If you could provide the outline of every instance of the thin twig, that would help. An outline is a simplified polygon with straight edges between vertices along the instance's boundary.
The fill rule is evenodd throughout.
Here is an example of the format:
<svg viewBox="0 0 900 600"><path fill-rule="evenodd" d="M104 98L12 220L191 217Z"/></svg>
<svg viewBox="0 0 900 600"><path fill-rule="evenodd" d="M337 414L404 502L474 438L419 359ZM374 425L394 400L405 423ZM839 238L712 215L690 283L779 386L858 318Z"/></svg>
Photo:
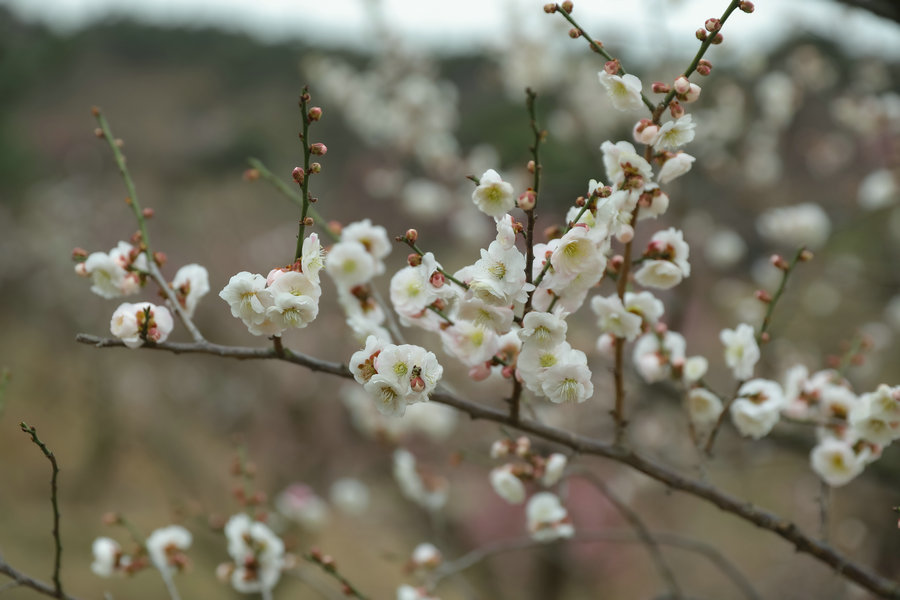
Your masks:
<svg viewBox="0 0 900 600"><path fill-rule="evenodd" d="M295 260L300 260L302 253L302 246L305 236L305 232L306 220L310 205L309 183L311 178L310 167L311 146L309 142L308 136L310 121L308 110L308 103L310 99L307 86L304 88L299 100L299 105L301 112L302 129L301 138L303 146L304 164L303 168L304 172L304 176L301 185L301 198L302 202L301 213L295 256Z"/></svg>
<svg viewBox="0 0 900 600"><path fill-rule="evenodd" d="M769 328L774 310L785 289L789 278L797 264L801 261L806 251L805 247L801 247L797 251L794 257L784 270L783 269L781 280L777 289L771 300L768 304L764 318L759 330L756 335L756 340L757 344L761 344Z"/></svg>
<svg viewBox="0 0 900 600"><path fill-rule="evenodd" d="M34 444L38 446L44 455L50 462L52 467L51 486L51 501L53 512L53 527L52 534L55 546L54 565L52 579L54 586L54 597L59 598L65 598L60 577L62 546L59 527L60 517L58 498L58 486L57 482L59 470L57 461L55 456L38 436L35 428L29 426L21 421L20 426L21 430L30 436Z"/></svg>
<svg viewBox="0 0 900 600"><path fill-rule="evenodd" d="M319 566L322 570L340 583L342 587L342 593L347 597L353 597L359 600L368 600L368 598L363 594L344 576L339 572L333 560L328 560L328 557L323 557L315 552L303 555L304 559L312 564Z"/></svg>
<svg viewBox="0 0 900 600"><path fill-rule="evenodd" d="M420 256L424 256L425 254L415 243L405 236L399 236L395 238L395 240L404 243L417 254ZM442 268L438 266L437 271L443 274L446 279L463 288L463 289L468 290L469 286L456 278Z"/></svg>
<svg viewBox="0 0 900 600"><path fill-rule="evenodd" d="M672 598L679 600L683 600L683 593L672 571L665 560L656 540L637 512L633 510L612 491L606 483L592 472L580 470L572 474L587 481L604 496L630 525L638 538L645 547L659 574L665 584L668 588Z"/></svg>
<svg viewBox="0 0 900 600"><path fill-rule="evenodd" d="M442 387L430 395L430 400L453 407L467 414L473 419L481 419L505 425L567 448L577 453L602 457L631 467L675 490L679 490L706 501L741 519L777 535L792 544L798 552L807 554L839 571L846 578L884 598L900 600L900 584L879 575L866 566L857 563L826 543L806 534L794 523L715 487L708 483L683 476L666 465L655 462L621 446L606 443L532 420L513 421L507 412L462 398ZM300 365L312 370L351 379L352 375L346 365L322 360L287 350L279 357L272 348L232 347L208 343L166 343L145 345L141 348L178 353L200 353L240 359L276 359ZM121 340L78 334L75 341L100 348L125 346Z"/></svg>
<svg viewBox="0 0 900 600"><path fill-rule="evenodd" d="M39 580L34 579L27 575L17 570L0 558L0 573L12 579L17 585L29 588L48 597L58 598L61 600L80 600L77 598L61 592L57 595L57 590L52 586Z"/></svg>

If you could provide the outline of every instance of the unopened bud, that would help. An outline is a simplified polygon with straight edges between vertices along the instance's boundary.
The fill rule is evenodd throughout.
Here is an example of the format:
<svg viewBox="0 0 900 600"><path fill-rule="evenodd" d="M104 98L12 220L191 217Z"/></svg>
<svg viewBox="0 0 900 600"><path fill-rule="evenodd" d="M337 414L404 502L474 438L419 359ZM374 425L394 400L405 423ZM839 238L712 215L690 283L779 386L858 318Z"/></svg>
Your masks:
<svg viewBox="0 0 900 600"><path fill-rule="evenodd" d="M524 458L530 452L531 446L531 442L529 438L525 436L521 436L515 440L515 454L520 457Z"/></svg>
<svg viewBox="0 0 900 600"><path fill-rule="evenodd" d="M96 118L100 116L100 111L99 107L95 106L92 106L91 111L92 116Z"/></svg>
<svg viewBox="0 0 900 600"><path fill-rule="evenodd" d="M620 64L618 60L614 59L615 60L607 61L604 65L604 70L610 75L617 75L620 69Z"/></svg>
<svg viewBox="0 0 900 600"><path fill-rule="evenodd" d="M244 171L243 176L244 181L251 182L256 181L260 178L260 174L259 170L252 168Z"/></svg>
<svg viewBox="0 0 900 600"><path fill-rule="evenodd" d="M316 174L321 172L322 168L321 164L317 162L314 162L310 164L310 173L312 174Z"/></svg>
<svg viewBox="0 0 900 600"><path fill-rule="evenodd" d="M755 8L754 4L748 0L741 1L739 6L740 10L748 14L754 12Z"/></svg>
<svg viewBox="0 0 900 600"><path fill-rule="evenodd" d="M408 255L407 260L408 266L415 267L421 265L422 259L420 255L416 253L412 253Z"/></svg>
<svg viewBox="0 0 900 600"><path fill-rule="evenodd" d="M557 10L557 5L553 3L548 3L543 6L543 8L544 12L548 14L552 14L556 12Z"/></svg>
<svg viewBox="0 0 900 600"><path fill-rule="evenodd" d="M314 224L314 219L311 217L307 217L303 220L303 224L306 226L313 226Z"/></svg>
<svg viewBox="0 0 900 600"><path fill-rule="evenodd" d="M769 333L767 332L763 332L760 336L760 340L762 343L766 343L770 341L771 337Z"/></svg>
<svg viewBox="0 0 900 600"><path fill-rule="evenodd" d="M707 33L705 29L701 28L696 30L695 35L698 40L702 41L706 41L707 37Z"/></svg>
<svg viewBox="0 0 900 600"><path fill-rule="evenodd" d="M315 143L310 146L310 150L311 154L315 155L324 156L327 152L327 147L322 143Z"/></svg>
<svg viewBox="0 0 900 600"><path fill-rule="evenodd" d="M773 254L770 258L770 263L777 268L781 270L786 271L789 269L789 265L785 259L781 256L777 254Z"/></svg>
<svg viewBox="0 0 900 600"><path fill-rule="evenodd" d="M155 214L155 212L153 208L146 207L148 208L142 208L142 216L145 218L152 218Z"/></svg>
<svg viewBox="0 0 900 600"><path fill-rule="evenodd" d="M102 139L104 136L103 130L100 128L95 128L94 131L94 135L98 138Z"/></svg>
<svg viewBox="0 0 900 600"><path fill-rule="evenodd" d="M698 65L696 68L697 73L703 76L708 76L712 70L712 66L711 62L705 59L701 59L698 63Z"/></svg>
<svg viewBox="0 0 900 600"><path fill-rule="evenodd" d="M568 33L569 37L573 39L577 39L581 36L581 32L579 29L575 28L571 28Z"/></svg>
<svg viewBox="0 0 900 600"><path fill-rule="evenodd" d="M812 260L814 258L814 254L810 251L805 249L800 253L799 258L799 260L803 262L807 262Z"/></svg>
<svg viewBox="0 0 900 600"><path fill-rule="evenodd" d="M711 42L711 44L716 45L717 45L721 44L724 40L723 35L720 33L716 33Z"/></svg>
<svg viewBox="0 0 900 600"><path fill-rule="evenodd" d="M573 10L573 2L569 0L565 0L561 5L561 8L567 13L571 14Z"/></svg>
<svg viewBox="0 0 900 600"><path fill-rule="evenodd" d="M301 94L300 98L300 102L308 102L312 99L311 98L310 94L306 91L305 91Z"/></svg>
<svg viewBox="0 0 900 600"><path fill-rule="evenodd" d="M153 255L154 262L161 267L167 262L167 255L162 252L154 252Z"/></svg>
<svg viewBox="0 0 900 600"><path fill-rule="evenodd" d="M341 222L334 220L328 222L327 226L329 231L335 235L339 238L342 232L342 227Z"/></svg>
<svg viewBox="0 0 900 600"><path fill-rule="evenodd" d="M298 166L292 170L292 176L295 181L300 185L302 185L304 181L305 177L305 172L303 168Z"/></svg>
<svg viewBox="0 0 900 600"><path fill-rule="evenodd" d="M433 287L438 288L442 287L445 283L446 279L443 273L439 271L434 271L430 277L429 281Z"/></svg>
<svg viewBox="0 0 900 600"><path fill-rule="evenodd" d="M686 103L692 103L698 99L702 90L697 84L691 83L689 89L684 95L682 100Z"/></svg>
<svg viewBox="0 0 900 600"><path fill-rule="evenodd" d="M525 211L529 211L533 210L536 204L536 195L533 190L529 189L519 196L517 203L519 208Z"/></svg>
<svg viewBox="0 0 900 600"><path fill-rule="evenodd" d="M533 174L535 171L535 164L534 160L529 160L527 164L527 168L528 172Z"/></svg>
<svg viewBox="0 0 900 600"><path fill-rule="evenodd" d="M79 247L75 247L72 251L71 255L73 260L80 262L84 261L88 257L88 252L84 249Z"/></svg>
<svg viewBox="0 0 900 600"><path fill-rule="evenodd" d="M678 101L674 101L670 104L669 109L670 113L673 118L677 119L683 116L685 113L684 109Z"/></svg>
<svg viewBox="0 0 900 600"><path fill-rule="evenodd" d="M586 202L585 198L583 196L579 196L578 199L577 197L574 204L579 207L581 207L585 206Z"/></svg>
<svg viewBox="0 0 900 600"><path fill-rule="evenodd" d="M416 243L418 237L418 233L416 229L411 228L406 231L403 239L407 242L412 244Z"/></svg>
<svg viewBox="0 0 900 600"><path fill-rule="evenodd" d="M322 108L318 107L313 107L309 109L307 116L310 121L318 121L321 119L323 112Z"/></svg>
<svg viewBox="0 0 900 600"><path fill-rule="evenodd" d="M682 75L675 80L674 84L674 88L677 94L685 94L689 91L690 87L690 83L686 77Z"/></svg>
<svg viewBox="0 0 900 600"><path fill-rule="evenodd" d="M756 299L764 303L771 303L772 299L771 295L766 291L761 289L756 291L754 295Z"/></svg>
<svg viewBox="0 0 900 600"><path fill-rule="evenodd" d="M651 87L652 93L668 93L671 89L669 85L662 82L654 82Z"/></svg>
<svg viewBox="0 0 900 600"><path fill-rule="evenodd" d="M113 512L107 512L102 516L101 521L103 524L109 526L118 524L120 521L120 514Z"/></svg>
<svg viewBox="0 0 900 600"><path fill-rule="evenodd" d="M417 376L410 380L410 387L412 391L418 393L424 391L425 387L425 383L423 378L421 376Z"/></svg>
<svg viewBox="0 0 900 600"><path fill-rule="evenodd" d="M618 272L621 267L624 263L624 257L621 255L615 255L609 260L608 265L613 272Z"/></svg>
<svg viewBox="0 0 900 600"><path fill-rule="evenodd" d="M721 21L717 18L710 18L706 20L704 25L707 31L712 32L718 32L721 28Z"/></svg>

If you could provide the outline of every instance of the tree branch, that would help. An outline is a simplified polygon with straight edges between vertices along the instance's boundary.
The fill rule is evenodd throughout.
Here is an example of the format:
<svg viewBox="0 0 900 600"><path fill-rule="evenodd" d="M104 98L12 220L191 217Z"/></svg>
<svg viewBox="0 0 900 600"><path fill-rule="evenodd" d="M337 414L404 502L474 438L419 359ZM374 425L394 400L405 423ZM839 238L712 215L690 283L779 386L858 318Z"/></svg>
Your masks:
<svg viewBox="0 0 900 600"><path fill-rule="evenodd" d="M684 477L669 467L645 458L623 447L606 443L534 421L520 419L514 422L507 412L470 401L443 390L431 393L431 400L456 408L466 413L473 419L481 419L506 425L568 448L580 454L600 456L629 466L673 489L682 491L713 504L721 509L761 528L770 531L794 545L797 551L807 554L838 571L841 575L883 598L900 600L900 584L879 575L867 567L855 562L829 545L806 534L790 521L701 481ZM240 359L276 359L300 365L313 370L347 378L353 377L345 365L314 358L285 349L282 355L276 354L273 348L232 347L208 343L167 343L149 344L142 348L179 353L200 353ZM75 341L100 347L125 347L121 340L101 338L80 333Z"/></svg>

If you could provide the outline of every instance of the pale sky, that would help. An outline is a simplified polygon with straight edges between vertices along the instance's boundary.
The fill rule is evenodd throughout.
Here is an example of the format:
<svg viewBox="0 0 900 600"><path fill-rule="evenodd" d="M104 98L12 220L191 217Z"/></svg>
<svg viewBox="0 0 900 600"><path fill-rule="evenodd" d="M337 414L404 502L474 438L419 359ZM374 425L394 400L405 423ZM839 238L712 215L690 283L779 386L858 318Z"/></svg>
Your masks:
<svg viewBox="0 0 900 600"><path fill-rule="evenodd" d="M112 16L125 16L160 25L209 26L246 33L262 41L280 41L298 38L329 46L360 48L371 34L371 16L378 5L392 31L399 33L411 44L433 50L463 50L491 45L509 29L510 14L515 14L527 31L546 36L551 20L562 18L542 14L543 0L0 0L0 4L10 7L24 20L41 22L61 32L71 31ZM831 39L843 39L848 48L862 54L873 54L900 59L900 27L857 9L851 9L830 0L757 0L755 14L735 13L725 30L726 37L745 47L796 31L813 31ZM587 29L612 40L648 40L662 30L668 40L686 40L685 53L695 46L692 33L710 16L718 16L728 1L718 0L576 0L574 15Z"/></svg>

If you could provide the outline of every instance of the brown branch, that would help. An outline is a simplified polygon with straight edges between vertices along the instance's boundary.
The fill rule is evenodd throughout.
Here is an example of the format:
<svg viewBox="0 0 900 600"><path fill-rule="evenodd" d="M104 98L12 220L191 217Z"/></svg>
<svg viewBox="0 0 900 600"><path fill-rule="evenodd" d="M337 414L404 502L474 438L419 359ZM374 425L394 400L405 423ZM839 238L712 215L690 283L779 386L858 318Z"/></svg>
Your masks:
<svg viewBox="0 0 900 600"><path fill-rule="evenodd" d="M58 596L56 589L52 586L39 580L34 579L27 575L17 570L0 558L0 573L12 579L17 585L29 588L37 592L47 596L64 600L79 600L77 598L61 592Z"/></svg>
<svg viewBox="0 0 900 600"><path fill-rule="evenodd" d="M532 420L513 421L507 412L467 400L441 389L431 394L431 400L456 408L466 413L473 419L481 419L505 425L566 447L577 453L602 457L631 467L675 490L686 492L763 529L770 531L794 545L797 551L807 554L838 571L841 575L883 598L900 600L900 584L879 575L867 567L856 563L826 543L806 534L794 523L704 482L684 477L669 467L645 458L621 446L606 443ZM345 365L309 357L286 349L283 356L278 356L272 348L232 347L208 343L167 343L147 345L143 348L179 353L200 353L240 359L276 359L298 364L312 370L349 378L353 377ZM100 347L125 347L121 340L105 339L80 333L75 339L79 342Z"/></svg>

